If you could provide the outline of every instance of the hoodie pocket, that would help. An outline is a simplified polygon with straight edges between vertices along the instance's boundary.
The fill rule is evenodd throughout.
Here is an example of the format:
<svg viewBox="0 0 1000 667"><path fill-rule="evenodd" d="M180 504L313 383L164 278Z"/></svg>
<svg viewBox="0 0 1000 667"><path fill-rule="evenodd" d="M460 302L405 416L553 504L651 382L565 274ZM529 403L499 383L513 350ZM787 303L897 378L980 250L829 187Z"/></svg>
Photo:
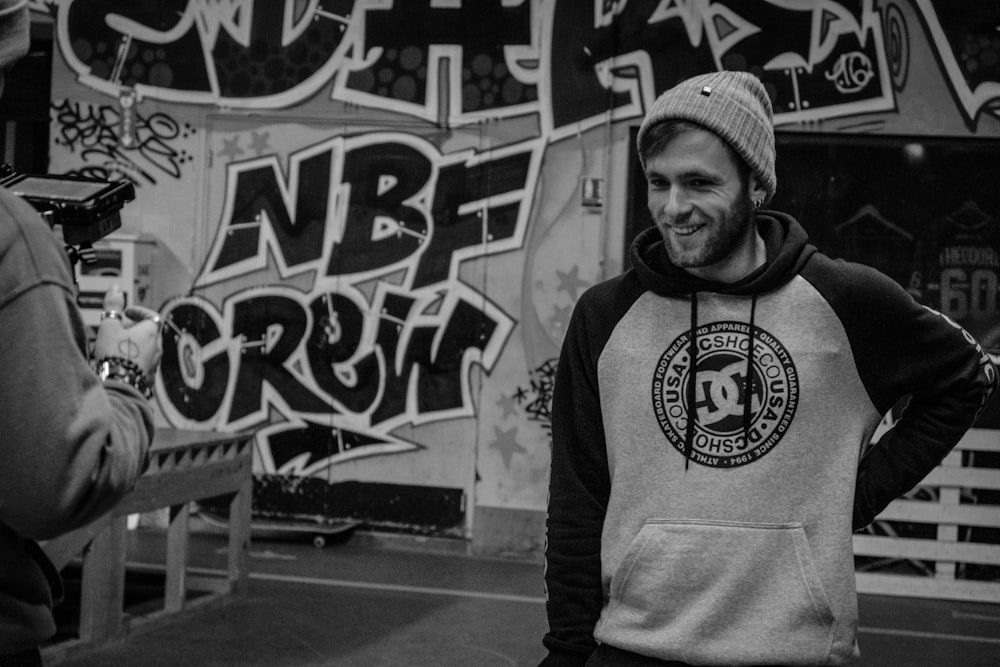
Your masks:
<svg viewBox="0 0 1000 667"><path fill-rule="evenodd" d="M680 520L652 520L642 528L625 555L610 584L610 599L599 624L600 641L661 657L695 663L756 664L825 664L829 659L837 623L820 579L803 527L797 523L781 524Z"/></svg>

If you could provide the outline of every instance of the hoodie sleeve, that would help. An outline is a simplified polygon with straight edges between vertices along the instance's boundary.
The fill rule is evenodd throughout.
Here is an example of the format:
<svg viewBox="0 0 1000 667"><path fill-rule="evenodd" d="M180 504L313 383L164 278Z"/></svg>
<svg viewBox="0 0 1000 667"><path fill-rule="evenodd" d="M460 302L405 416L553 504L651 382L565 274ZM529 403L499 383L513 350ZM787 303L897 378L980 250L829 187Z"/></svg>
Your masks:
<svg viewBox="0 0 1000 667"><path fill-rule="evenodd" d="M818 285L839 283L839 287L824 289L847 331L860 375L877 409L885 415L904 396L910 399L896 424L861 458L857 476L853 522L855 531L867 525L892 501L915 487L940 463L973 424L997 386L997 370L971 335L950 319L929 307L920 305L895 282L872 268L824 259L830 275L820 279ZM833 273L840 273L840 280L830 279Z"/></svg>
<svg viewBox="0 0 1000 667"><path fill-rule="evenodd" d="M552 417L552 461L548 508L545 573L549 630L542 642L551 652L541 664L547 667L583 665L596 647L593 632L603 605L601 570L601 534L610 491L610 481L598 382L597 361L607 333L610 304L595 298L593 290L583 296L575 309L562 347L553 394Z"/></svg>
<svg viewBox="0 0 1000 667"><path fill-rule="evenodd" d="M5 228L0 236L0 331L4 332L0 353L0 398L4 406L0 413L0 450L4 463L0 468L0 520L24 536L45 540L87 523L109 510L134 484L145 467L153 430L152 410L145 399L129 385L116 382L102 383L90 369L86 356L86 333L75 302L75 293L65 251L44 222L24 202L0 199L0 217Z"/></svg>

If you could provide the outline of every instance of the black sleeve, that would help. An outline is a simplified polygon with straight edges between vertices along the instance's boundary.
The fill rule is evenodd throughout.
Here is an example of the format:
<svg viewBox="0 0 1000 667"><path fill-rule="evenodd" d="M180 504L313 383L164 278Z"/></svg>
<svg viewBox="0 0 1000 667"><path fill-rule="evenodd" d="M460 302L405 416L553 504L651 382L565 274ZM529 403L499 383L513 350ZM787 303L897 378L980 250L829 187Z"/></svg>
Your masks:
<svg viewBox="0 0 1000 667"><path fill-rule="evenodd" d="M839 276L820 276L816 286L827 296L845 326L860 375L876 407L885 415L904 396L910 399L898 422L860 460L855 493L854 530L867 526L890 502L915 487L939 464L972 425L997 386L997 370L971 335L943 314L917 303L901 286L875 270L858 265L825 260L826 270Z"/></svg>
<svg viewBox="0 0 1000 667"><path fill-rule="evenodd" d="M947 455L972 425L996 389L997 372L981 348L969 333L937 311L915 304L907 304L899 310L906 327L898 332L906 339L899 350L904 356L897 365L897 370L887 378L898 384L900 394L911 396L898 421L860 461L855 496L853 529L858 530L868 525L889 503L917 486Z"/></svg>
<svg viewBox="0 0 1000 667"><path fill-rule="evenodd" d="M606 326L607 315L588 304L594 300L585 295L575 309L562 347L553 394L552 419L552 461L548 507L545 574L549 631L542 641L551 653L541 664L547 667L583 665L596 647L593 631L603 605L600 550L602 529L610 491L610 482L597 375L597 360L606 335L601 332Z"/></svg>

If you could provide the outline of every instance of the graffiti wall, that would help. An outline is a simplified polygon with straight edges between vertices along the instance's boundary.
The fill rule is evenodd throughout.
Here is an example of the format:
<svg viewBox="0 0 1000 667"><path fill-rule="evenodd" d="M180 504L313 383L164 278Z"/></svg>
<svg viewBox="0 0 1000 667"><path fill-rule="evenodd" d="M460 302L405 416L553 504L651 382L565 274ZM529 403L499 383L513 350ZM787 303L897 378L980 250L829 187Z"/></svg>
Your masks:
<svg viewBox="0 0 1000 667"><path fill-rule="evenodd" d="M261 514L356 519L381 528L463 537L497 551L537 552L541 546L549 462L549 403L559 345L574 303L584 288L621 271L629 235L644 224L630 134L656 95L686 76L717 69L750 70L763 80L774 102L778 131L793 136L862 138L910 137L903 145L945 140L987 151L1000 136L1000 5L955 0L475 0L134 0L35 0L33 10L53 22L57 50L52 77L50 171L130 180L138 194L123 212L124 230L153 237L182 270L184 285L155 305L168 321L157 388L158 420L171 427L255 431L255 511ZM1000 266L992 249L966 253L958 242L944 277L916 286L930 300L973 294L982 308L995 308ZM983 191L976 224L996 225L1000 203ZM916 243L932 227L918 214L897 225ZM845 210L841 219L816 222L816 236L854 217ZM936 242L926 240L920 255L934 264ZM892 202L858 202L875 206L885 220Z"/></svg>

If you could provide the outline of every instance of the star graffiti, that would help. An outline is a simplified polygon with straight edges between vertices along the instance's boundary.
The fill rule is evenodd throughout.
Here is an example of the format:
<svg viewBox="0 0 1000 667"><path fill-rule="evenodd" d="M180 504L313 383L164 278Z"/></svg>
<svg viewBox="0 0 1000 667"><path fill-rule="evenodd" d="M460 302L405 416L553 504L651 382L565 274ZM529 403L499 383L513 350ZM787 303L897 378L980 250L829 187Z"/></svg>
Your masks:
<svg viewBox="0 0 1000 667"><path fill-rule="evenodd" d="M260 132L254 131L251 133L250 148L258 157L271 148L268 141L270 134L269 132Z"/></svg>
<svg viewBox="0 0 1000 667"><path fill-rule="evenodd" d="M494 426L495 440L488 446L492 449L495 449L499 451L506 467L510 468L512 458L516 454L522 454L528 451L517 442L517 427L505 430L498 427Z"/></svg>
<svg viewBox="0 0 1000 667"><path fill-rule="evenodd" d="M239 135L235 135L229 138L223 138L223 148L217 152L217 155L227 158L230 161L234 160L237 156L242 155L245 151L239 145Z"/></svg>
<svg viewBox="0 0 1000 667"><path fill-rule="evenodd" d="M503 418L505 419L518 413L516 407L518 402L517 397L513 396L502 395L497 403L501 408L503 412Z"/></svg>
<svg viewBox="0 0 1000 667"><path fill-rule="evenodd" d="M579 265L572 268L569 272L565 272L557 270L556 272L559 282L559 290L567 292L575 302L581 289L590 284L580 279L579 274Z"/></svg>

